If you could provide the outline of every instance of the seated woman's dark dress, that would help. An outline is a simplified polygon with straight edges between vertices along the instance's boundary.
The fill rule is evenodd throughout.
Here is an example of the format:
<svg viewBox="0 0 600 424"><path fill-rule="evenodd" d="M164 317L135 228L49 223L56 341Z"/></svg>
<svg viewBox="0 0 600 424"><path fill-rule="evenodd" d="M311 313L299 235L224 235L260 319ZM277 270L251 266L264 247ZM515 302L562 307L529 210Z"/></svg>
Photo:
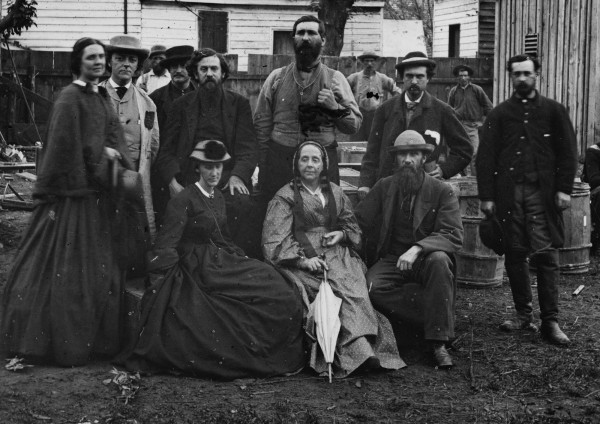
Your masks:
<svg viewBox="0 0 600 424"><path fill-rule="evenodd" d="M216 189L213 199L205 196L196 184L188 187L169 202L163 226L157 237L155 247L149 258L151 285L144 295L142 307L142 327L138 341L125 363L129 370L177 370L195 375L231 379L249 376L266 377L295 371L303 367L305 358L302 343L302 304L298 290L272 267L259 261L245 257L240 249L231 243L226 230L225 204L222 194Z"/></svg>

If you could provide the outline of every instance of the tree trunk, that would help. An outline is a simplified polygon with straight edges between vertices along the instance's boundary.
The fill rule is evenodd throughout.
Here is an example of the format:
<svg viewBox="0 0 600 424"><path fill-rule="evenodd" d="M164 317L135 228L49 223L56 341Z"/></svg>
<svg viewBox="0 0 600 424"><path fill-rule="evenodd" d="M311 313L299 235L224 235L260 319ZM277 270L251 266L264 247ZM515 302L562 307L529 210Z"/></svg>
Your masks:
<svg viewBox="0 0 600 424"><path fill-rule="evenodd" d="M347 21L350 15L350 12L355 0L320 0L320 8L318 14L319 19L323 21L325 25L325 34L326 42L322 54L329 56L339 56L342 50L344 43L344 32Z"/></svg>

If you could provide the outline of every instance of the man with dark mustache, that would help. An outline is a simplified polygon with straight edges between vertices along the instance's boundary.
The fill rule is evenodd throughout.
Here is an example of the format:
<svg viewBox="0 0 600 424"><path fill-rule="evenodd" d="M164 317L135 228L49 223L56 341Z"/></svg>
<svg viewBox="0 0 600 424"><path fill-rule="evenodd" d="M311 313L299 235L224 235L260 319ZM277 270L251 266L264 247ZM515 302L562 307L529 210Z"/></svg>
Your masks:
<svg viewBox="0 0 600 424"><path fill-rule="evenodd" d="M513 95L490 112L484 124L476 166L481 211L489 216L496 215L502 226L504 235L505 265L515 305L516 315L500 324L500 329L506 331L538 331L533 321L532 291L529 273L530 262L536 266L537 286L541 323L541 336L552 344L566 345L571 342L558 325L558 297L559 265L558 250L564 243L564 227L561 213L570 206L572 189L577 167L577 149L575 133L567 111L561 104L540 95L535 87L541 64L537 58L518 54L508 60L507 69L515 89Z"/></svg>
<svg viewBox="0 0 600 424"><path fill-rule="evenodd" d="M194 77L198 84L198 89L183 96L173 102L169 110L163 133L161 149L156 166L163 183L168 185L171 197L180 192L185 186L195 183L198 179L194 166L189 157L195 145L200 141L211 139L222 141L232 159L225 163L220 184L218 188L224 192L226 202L229 228L234 242L252 256L260 258L260 229L256 230L257 234L246 234L260 225L256 225L252 212L254 208L250 200L251 178L257 163L258 149L249 100L233 91L223 89L223 81L229 77L229 67L224 57L212 49L203 48L194 52L187 64L187 72Z"/></svg>
<svg viewBox="0 0 600 424"><path fill-rule="evenodd" d="M384 103L376 110L366 152L361 165L359 188L359 198L364 198L376 181L393 173L393 160L387 153L387 149L399 134L408 129L415 130L423 136L426 142L432 145L434 149L425 165L425 171L436 179L447 179L459 173L468 165L473 154L473 147L464 128L457 118L453 109L445 103L431 96L426 90L429 80L433 77L436 64L422 52L410 52L396 67L399 75L403 80L404 95L396 96ZM443 160L439 160L447 148L449 151Z"/></svg>
<svg viewBox="0 0 600 424"><path fill-rule="evenodd" d="M192 46L182 45L172 47L166 50L164 59L161 64L169 71L171 80L169 84L154 91L150 97L155 104L157 109L159 127L161 130L161 138L164 140L168 111L175 100L192 91L195 89L195 84L192 80L186 68L186 64L195 50ZM155 166L152 171L152 192L157 225L161 225L166 206L170 198L168 184L163 184ZM163 140L160 144L164 144Z"/></svg>
<svg viewBox="0 0 600 424"><path fill-rule="evenodd" d="M259 95L254 115L254 122L260 147L259 174L260 190L269 201L278 190L292 179L292 159L297 146L307 140L316 141L325 147L329 158L329 178L331 182L339 183L339 173L337 155L336 130L352 135L360 128L362 117L346 78L338 71L332 69L321 63L321 52L326 40L324 25L318 18L309 15L299 18L293 25L295 62L285 67L274 70L266 80Z"/></svg>
<svg viewBox="0 0 600 424"><path fill-rule="evenodd" d="M408 323L423 325L425 338L432 348L437 368L449 369L453 366L452 359L445 347L446 343L454 337L454 308L456 284L454 278L454 254L461 248L463 240L463 229L458 200L450 187L424 171L424 165L435 148L414 130L406 130L397 137L393 146L386 150L396 164L395 173L378 181L357 207L356 214L359 223L365 234L375 234L378 260L367 272L367 283L370 288L369 295L374 307L390 319L393 325ZM414 300L422 297L422 302Z"/></svg>

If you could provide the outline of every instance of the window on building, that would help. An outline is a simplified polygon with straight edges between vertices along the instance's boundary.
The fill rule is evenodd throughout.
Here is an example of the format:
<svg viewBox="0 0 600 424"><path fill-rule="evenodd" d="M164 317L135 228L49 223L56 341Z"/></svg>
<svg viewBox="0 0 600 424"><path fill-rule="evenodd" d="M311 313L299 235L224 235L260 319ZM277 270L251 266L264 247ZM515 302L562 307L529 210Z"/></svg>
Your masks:
<svg viewBox="0 0 600 424"><path fill-rule="evenodd" d="M292 31L277 30L273 32L273 54L277 54L294 55L294 42L292 34Z"/></svg>
<svg viewBox="0 0 600 424"><path fill-rule="evenodd" d="M199 11L198 16L199 14L198 30L199 34L199 48L211 48L220 53L224 53L227 52L228 19L228 13L219 11Z"/></svg>
<svg viewBox="0 0 600 424"><path fill-rule="evenodd" d="M460 24L449 25L449 38L448 53L448 57L460 57Z"/></svg>

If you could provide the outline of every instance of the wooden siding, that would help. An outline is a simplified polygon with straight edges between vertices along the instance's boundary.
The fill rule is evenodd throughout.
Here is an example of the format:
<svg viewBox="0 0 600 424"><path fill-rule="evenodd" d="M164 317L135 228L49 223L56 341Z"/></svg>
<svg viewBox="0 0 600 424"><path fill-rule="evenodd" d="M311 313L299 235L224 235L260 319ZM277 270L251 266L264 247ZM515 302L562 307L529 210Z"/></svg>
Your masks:
<svg viewBox="0 0 600 424"><path fill-rule="evenodd" d="M600 68L600 43L599 39L600 13L598 0L498 0L496 12L496 25L497 29L494 92L494 99L497 104L511 96L512 88L505 66L510 57L523 52L525 35L532 33L539 33L539 57L542 66L538 80L538 88L541 94L559 102L566 107L575 128L580 154L589 146L600 141L600 99L597 95L600 89L597 73Z"/></svg>
<svg viewBox="0 0 600 424"><path fill-rule="evenodd" d="M240 7L217 7L190 5L192 11L207 10L228 12L228 53L239 55L239 69L243 71L248 68L248 54L273 54L273 31L291 30L296 19L308 13L306 7L280 7L276 8ZM198 31L197 16L188 9L171 3L159 2L144 3L142 10L142 26L141 37L143 44L149 46L159 43L171 46L178 44L189 44L196 47L198 43ZM383 11L379 8L362 8L361 12L353 15L346 25L345 42L342 55L359 55L365 50L381 51Z"/></svg>
<svg viewBox="0 0 600 424"><path fill-rule="evenodd" d="M449 29L449 25L460 24L460 57L476 57L479 47L479 39L478 35L479 27L479 0L440 0L435 2L434 6L433 21L433 56L442 57L448 57Z"/></svg>
<svg viewBox="0 0 600 424"><path fill-rule="evenodd" d="M36 50L70 50L77 39L86 36L97 38L103 41L108 41L112 36L124 33L124 0L83 1L79 0L38 0L36 25L23 32L21 36L11 38L26 47ZM128 0L127 4L128 26L128 33L135 36L139 36L141 31L141 4L139 0ZM2 0L2 12L6 13L8 6L8 0Z"/></svg>

